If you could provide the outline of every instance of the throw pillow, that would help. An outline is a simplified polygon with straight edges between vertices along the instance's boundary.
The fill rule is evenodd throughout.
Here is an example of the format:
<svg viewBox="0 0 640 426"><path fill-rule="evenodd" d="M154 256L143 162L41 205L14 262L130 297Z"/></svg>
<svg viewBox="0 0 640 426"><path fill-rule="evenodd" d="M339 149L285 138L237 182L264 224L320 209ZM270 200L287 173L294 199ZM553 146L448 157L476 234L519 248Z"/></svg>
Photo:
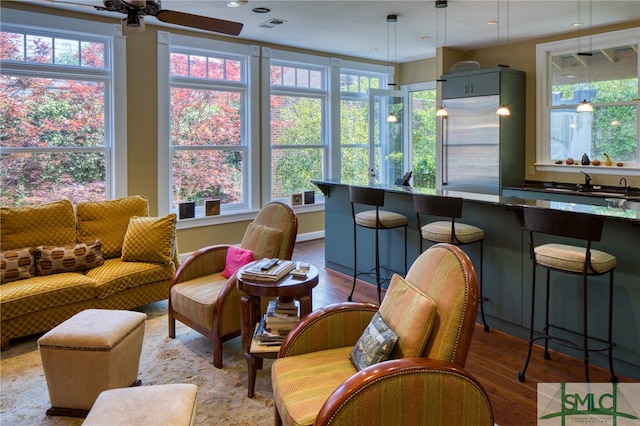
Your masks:
<svg viewBox="0 0 640 426"><path fill-rule="evenodd" d="M435 301L398 275L394 274L379 309L380 313L389 326L398 334L400 340L393 353L393 358L420 357L428 339L437 314Z"/></svg>
<svg viewBox="0 0 640 426"><path fill-rule="evenodd" d="M357 342L349 356L350 360L357 370L359 370L383 361L389 359L391 353L399 339L398 335L388 326L378 311L376 312L369 324Z"/></svg>
<svg viewBox="0 0 640 426"><path fill-rule="evenodd" d="M258 225L254 223L250 223L241 242L240 247L253 251L255 259L271 258L278 257L278 253L280 246L280 241L282 234L281 230L262 225Z"/></svg>
<svg viewBox="0 0 640 426"><path fill-rule="evenodd" d="M33 254L33 249L28 247L19 249L0 252L0 284L6 283L22 279L29 278L35 275L35 266Z"/></svg>
<svg viewBox="0 0 640 426"><path fill-rule="evenodd" d="M160 263L167 265L172 262L174 254L174 242L176 218L176 214L172 213L162 217L139 217L135 216L130 218L129 225L126 232L122 249L122 261L130 261Z"/></svg>
<svg viewBox="0 0 640 426"><path fill-rule="evenodd" d="M88 270L104 264L104 259L101 252L101 242L99 239L93 241L71 245L61 246L38 246L35 251L36 275L49 275L66 272L76 272Z"/></svg>
<svg viewBox="0 0 640 426"><path fill-rule="evenodd" d="M234 246L230 246L227 251L226 259L225 264L225 268L221 275L226 278L230 278L239 268L253 261L254 259L253 251L244 249Z"/></svg>

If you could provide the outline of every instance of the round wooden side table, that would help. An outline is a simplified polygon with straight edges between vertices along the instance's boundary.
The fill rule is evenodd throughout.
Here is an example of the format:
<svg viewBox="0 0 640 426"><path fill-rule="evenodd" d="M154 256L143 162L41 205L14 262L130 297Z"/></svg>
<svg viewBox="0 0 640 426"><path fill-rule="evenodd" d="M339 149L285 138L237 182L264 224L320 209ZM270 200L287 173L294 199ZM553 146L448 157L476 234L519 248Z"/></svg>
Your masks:
<svg viewBox="0 0 640 426"><path fill-rule="evenodd" d="M280 346L274 346L264 350L256 351L251 351L251 347L255 326L260 320L262 314L260 301L261 297L276 298L284 302L291 301L297 299L300 305L300 318L312 312L312 290L318 283L318 270L315 266L311 265L305 277L297 278L289 274L280 280L274 283L252 281L247 279L243 279L242 270L252 264L248 264L237 272L237 284L239 289L245 293L241 299L241 312L242 320L241 327L242 345L247 360L249 376L248 385L248 397L253 398L257 371L262 368L264 358L276 359Z"/></svg>

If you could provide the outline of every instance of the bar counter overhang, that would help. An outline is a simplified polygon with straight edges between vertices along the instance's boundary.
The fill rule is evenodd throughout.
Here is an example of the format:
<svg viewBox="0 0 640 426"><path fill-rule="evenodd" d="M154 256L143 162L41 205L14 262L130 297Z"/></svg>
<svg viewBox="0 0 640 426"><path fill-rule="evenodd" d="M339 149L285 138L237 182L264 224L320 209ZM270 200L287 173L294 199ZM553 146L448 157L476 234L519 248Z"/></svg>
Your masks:
<svg viewBox="0 0 640 426"><path fill-rule="evenodd" d="M406 215L409 220L407 235L407 263L409 267L419 254L419 236L412 198L414 193L462 197L464 201L462 221L482 228L485 232L484 253L484 296L488 299L483 306L490 327L527 340L530 312L532 266L529 254L529 236L523 225L523 206L565 210L604 216L605 220L601 241L593 244L593 248L609 252L618 259L614 277L613 316L614 365L616 373L640 381L640 210L626 209L585 203L583 197L578 204L567 195L566 201L552 201L535 199L525 191L514 191L515 197L376 184L364 186L385 189L385 208ZM349 276L353 273L352 220L348 184L339 180L313 180L325 196L325 267ZM551 272L552 305L549 315L573 329L581 329L581 303L573 303L581 299L581 277ZM589 335L606 336L607 313L608 283L606 275L589 278ZM389 271L403 275L403 236L390 231L380 235L380 263ZM373 233L358 234L358 269L363 272L374 267ZM469 255L479 273L479 248L472 245L462 248ZM607 357L600 353L591 353L590 363L608 369ZM542 303L536 303L536 332L542 329L544 313ZM550 342L550 348L581 359L581 353ZM544 297L544 273L538 273L536 289L537 299ZM536 236L536 244L547 242L563 242L556 237ZM373 282L363 274L362 279Z"/></svg>

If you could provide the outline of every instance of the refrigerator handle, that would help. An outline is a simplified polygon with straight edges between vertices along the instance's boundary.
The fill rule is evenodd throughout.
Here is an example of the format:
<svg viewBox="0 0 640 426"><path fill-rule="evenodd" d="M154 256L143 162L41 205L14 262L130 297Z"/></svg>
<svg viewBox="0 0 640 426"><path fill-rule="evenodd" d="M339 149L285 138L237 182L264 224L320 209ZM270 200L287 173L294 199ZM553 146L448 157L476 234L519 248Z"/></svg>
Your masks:
<svg viewBox="0 0 640 426"><path fill-rule="evenodd" d="M448 173L448 121L447 117L443 117L442 124L442 130L441 128L442 136L442 186L447 185Z"/></svg>

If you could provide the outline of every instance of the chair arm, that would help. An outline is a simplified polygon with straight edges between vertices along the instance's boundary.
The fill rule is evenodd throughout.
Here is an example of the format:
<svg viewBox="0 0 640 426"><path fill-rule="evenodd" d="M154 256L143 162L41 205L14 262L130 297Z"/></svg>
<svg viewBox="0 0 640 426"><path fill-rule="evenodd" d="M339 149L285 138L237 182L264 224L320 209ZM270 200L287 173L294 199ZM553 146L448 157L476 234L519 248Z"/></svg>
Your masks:
<svg viewBox="0 0 640 426"><path fill-rule="evenodd" d="M349 378L333 392L324 404L317 416L314 425L347 424L358 424L358 419L367 418L371 425L396 424L424 425L429 424L469 424L493 426L494 422L492 410L489 399L482 385L469 373L461 367L451 362L422 358L402 358L383 362L364 369ZM372 412L372 407L381 407L378 412ZM421 407L421 411L414 408Z"/></svg>
<svg viewBox="0 0 640 426"><path fill-rule="evenodd" d="M345 302L329 305L313 312L302 319L287 336L279 352L279 357L291 356L323 350L354 345L380 306L366 303Z"/></svg>
<svg viewBox="0 0 640 426"><path fill-rule="evenodd" d="M224 271L225 266L227 250L230 245L222 244L220 245L215 245L202 248L194 252L183 262L179 266L170 284L172 286L178 283L190 280L195 278Z"/></svg>

